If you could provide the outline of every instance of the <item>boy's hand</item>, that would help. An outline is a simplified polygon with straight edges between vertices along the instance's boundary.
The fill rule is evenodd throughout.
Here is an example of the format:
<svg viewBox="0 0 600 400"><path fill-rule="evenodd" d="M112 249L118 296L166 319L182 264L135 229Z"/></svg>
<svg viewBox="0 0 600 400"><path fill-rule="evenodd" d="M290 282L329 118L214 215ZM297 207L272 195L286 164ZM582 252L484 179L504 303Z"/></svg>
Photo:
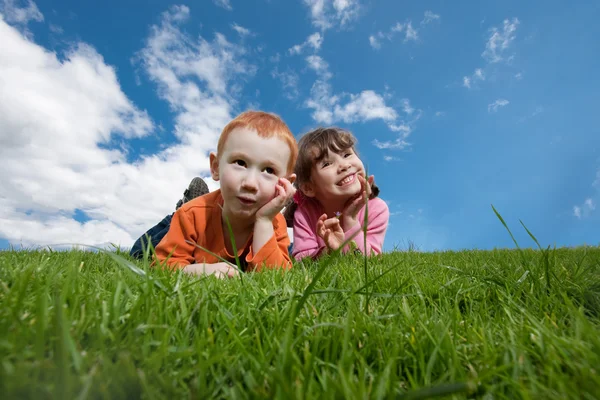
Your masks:
<svg viewBox="0 0 600 400"><path fill-rule="evenodd" d="M346 204L342 213L342 225L345 230L348 230L358 223L357 217L358 213L365 205L371 194L371 187L374 182L374 176L372 175L367 179L361 175L357 175L361 184L361 188L360 192L346 202Z"/></svg>
<svg viewBox="0 0 600 400"><path fill-rule="evenodd" d="M292 198L295 194L296 190L292 184L288 179L281 177L275 187L275 193L273 198L256 212L256 219L258 220L262 219L270 221L277 215ZM296 174L292 174L290 178L294 179Z"/></svg>
<svg viewBox="0 0 600 400"><path fill-rule="evenodd" d="M233 267L229 264L224 262L218 262L220 263L208 264L201 263L188 265L182 269L186 273L196 275L215 275L217 278L222 279L226 277L234 277L239 275L239 271Z"/></svg>
<svg viewBox="0 0 600 400"><path fill-rule="evenodd" d="M317 232L318 236L322 238L328 247L328 248L332 250L336 250L343 244L345 237L344 232L337 217L333 217L328 219L326 214L322 214L319 218L317 222Z"/></svg>

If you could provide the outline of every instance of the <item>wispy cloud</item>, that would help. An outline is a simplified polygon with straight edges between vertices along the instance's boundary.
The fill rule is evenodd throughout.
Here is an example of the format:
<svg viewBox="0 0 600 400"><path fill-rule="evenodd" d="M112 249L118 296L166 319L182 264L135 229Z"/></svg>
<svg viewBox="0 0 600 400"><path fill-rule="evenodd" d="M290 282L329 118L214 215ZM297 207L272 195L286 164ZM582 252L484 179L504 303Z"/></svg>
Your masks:
<svg viewBox="0 0 600 400"><path fill-rule="evenodd" d="M345 27L350 22L356 20L359 16L361 10L361 6L359 0L303 0L304 4L309 7L312 24L323 31L335 27Z"/></svg>
<svg viewBox="0 0 600 400"><path fill-rule="evenodd" d="M481 55L488 64L498 63L504 60L509 64L514 58L514 54L509 54L509 49L516 36L516 31L520 21L516 17L511 20L507 19L504 20L502 29L493 26L490 30L491 34L486 43L486 47L484 51ZM479 81L485 81L485 73L484 68L476 68L474 74L463 76L462 81L462 86L470 89ZM522 79L522 73L515 74L516 79Z"/></svg>
<svg viewBox="0 0 600 400"><path fill-rule="evenodd" d="M577 205L573 207L573 214L576 218L581 219L587 217L596 209L596 205L592 198L587 198L582 205L577 206Z"/></svg>
<svg viewBox="0 0 600 400"><path fill-rule="evenodd" d="M250 30L235 23L234 23L232 24L231 25L232 29L234 29L242 38L244 37L251 36L255 35Z"/></svg>
<svg viewBox="0 0 600 400"><path fill-rule="evenodd" d="M511 20L507 19L503 20L503 27L501 30L495 27L491 28L491 35L487 42L485 51L482 53L482 57L491 63L496 63L506 59L506 54L511 44L514 40L516 36L516 31L520 21L516 17Z"/></svg>
<svg viewBox="0 0 600 400"><path fill-rule="evenodd" d="M397 157L387 155L383 157L386 162L397 161L400 159Z"/></svg>
<svg viewBox="0 0 600 400"><path fill-rule="evenodd" d="M225 9L230 11L233 10L233 9L229 0L213 0L213 3L218 6Z"/></svg>
<svg viewBox="0 0 600 400"><path fill-rule="evenodd" d="M64 32L63 28L58 25L50 24L49 25L49 30L53 33L57 34L61 34Z"/></svg>
<svg viewBox="0 0 600 400"><path fill-rule="evenodd" d="M11 24L26 24L31 21L35 21L40 22L44 20L44 16L40 11L35 3L31 0L22 1L16 0L2 0L0 3L0 13L2 13L5 21Z"/></svg>
<svg viewBox="0 0 600 400"><path fill-rule="evenodd" d="M357 94L347 93L334 94L329 81L333 76L329 69L329 64L321 57L317 55L306 56L306 64L317 74L317 78L311 87L310 96L305 103L306 107L313 110L312 117L317 123L330 124L341 121L347 123L364 122L378 119L384 121L392 131L403 131L410 130L400 119L397 111L386 103L385 96L379 94L372 90L364 90ZM402 109L407 113L414 113L414 109L407 100L403 100Z"/></svg>
<svg viewBox="0 0 600 400"><path fill-rule="evenodd" d="M298 74L289 69L284 72L280 72L278 67L275 67L273 71L271 72L271 76L279 81L282 87L283 95L290 100L294 100L299 97L299 92L298 88L299 80Z"/></svg>
<svg viewBox="0 0 600 400"><path fill-rule="evenodd" d="M424 19L421 21L421 25L426 25L433 22L441 20L440 19L440 15L438 14L432 13L434 12L427 10L429 11L425 11L424 15Z"/></svg>
<svg viewBox="0 0 600 400"><path fill-rule="evenodd" d="M509 103L509 101L505 99L497 99L496 101L488 105L488 112L497 112L499 108L507 106Z"/></svg>
<svg viewBox="0 0 600 400"><path fill-rule="evenodd" d="M463 79L463 86L470 89L473 85L480 81L484 81L485 80L485 76L483 71L481 68L477 68L471 76L464 76Z"/></svg>
<svg viewBox="0 0 600 400"><path fill-rule="evenodd" d="M404 36L403 42L405 43L409 41L418 41L419 37L418 30L413 27L411 20L407 20L403 23L397 22L386 31L380 31L369 36L369 44L375 49L381 49L383 41L391 41L398 35ZM430 11L426 11L423 19L420 24L422 27L432 22L440 20L440 16Z"/></svg>
<svg viewBox="0 0 600 400"><path fill-rule="evenodd" d="M375 34L369 36L369 42L372 48L377 49L381 49L383 41L392 41L396 35L402 35L404 38L403 42L405 43L409 41L417 41L419 37L417 30L413 28L412 24L413 23L409 20L404 23L398 22L392 26L385 32L380 31Z"/></svg>
<svg viewBox="0 0 600 400"><path fill-rule="evenodd" d="M305 48L311 48L315 51L319 50L322 44L324 38L322 34L317 32L307 37L307 39L301 44L295 45L288 50L289 54L293 55L296 54L301 54Z"/></svg>

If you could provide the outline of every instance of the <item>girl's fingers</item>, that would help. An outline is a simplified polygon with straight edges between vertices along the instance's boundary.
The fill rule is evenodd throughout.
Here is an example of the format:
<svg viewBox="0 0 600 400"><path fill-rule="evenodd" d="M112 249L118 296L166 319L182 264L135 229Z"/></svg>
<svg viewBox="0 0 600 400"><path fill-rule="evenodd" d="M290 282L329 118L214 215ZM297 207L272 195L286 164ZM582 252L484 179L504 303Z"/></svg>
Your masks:
<svg viewBox="0 0 600 400"><path fill-rule="evenodd" d="M329 229L331 229L335 227L340 223L339 219L335 218L331 218L325 221L324 222L324 226Z"/></svg>

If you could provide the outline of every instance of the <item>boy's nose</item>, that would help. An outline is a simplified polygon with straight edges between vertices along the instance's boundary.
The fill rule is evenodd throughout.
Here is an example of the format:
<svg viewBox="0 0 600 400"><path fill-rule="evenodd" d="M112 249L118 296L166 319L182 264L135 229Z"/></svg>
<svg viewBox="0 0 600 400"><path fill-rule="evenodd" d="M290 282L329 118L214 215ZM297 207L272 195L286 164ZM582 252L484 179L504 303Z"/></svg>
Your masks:
<svg viewBox="0 0 600 400"><path fill-rule="evenodd" d="M254 191L253 192L257 190L257 179L256 174L250 172L245 175L245 176L242 182L242 186L245 190L252 191Z"/></svg>

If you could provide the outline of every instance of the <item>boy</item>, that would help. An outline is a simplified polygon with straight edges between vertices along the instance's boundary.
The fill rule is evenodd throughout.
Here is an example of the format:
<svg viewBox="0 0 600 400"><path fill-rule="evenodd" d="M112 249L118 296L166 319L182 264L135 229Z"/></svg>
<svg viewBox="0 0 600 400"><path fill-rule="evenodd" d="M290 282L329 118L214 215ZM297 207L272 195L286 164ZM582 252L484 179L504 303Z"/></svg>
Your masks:
<svg viewBox="0 0 600 400"><path fill-rule="evenodd" d="M290 268L291 264L288 249L290 242L287 232L285 219L280 212L296 192L292 184L295 179L293 172L298 150L297 142L287 126L280 118L272 114L256 111L249 111L239 115L224 128L219 139L216 153L210 152L210 167L212 178L220 183L220 189L185 203L173 215L170 228L156 248L156 256L159 261L166 261L170 268L182 268L186 272L196 274L214 274L219 277L237 275L239 271L222 261L216 255L230 262L235 262L233 237L240 262L244 270L258 270L277 267ZM200 249L196 244L207 250Z"/></svg>

